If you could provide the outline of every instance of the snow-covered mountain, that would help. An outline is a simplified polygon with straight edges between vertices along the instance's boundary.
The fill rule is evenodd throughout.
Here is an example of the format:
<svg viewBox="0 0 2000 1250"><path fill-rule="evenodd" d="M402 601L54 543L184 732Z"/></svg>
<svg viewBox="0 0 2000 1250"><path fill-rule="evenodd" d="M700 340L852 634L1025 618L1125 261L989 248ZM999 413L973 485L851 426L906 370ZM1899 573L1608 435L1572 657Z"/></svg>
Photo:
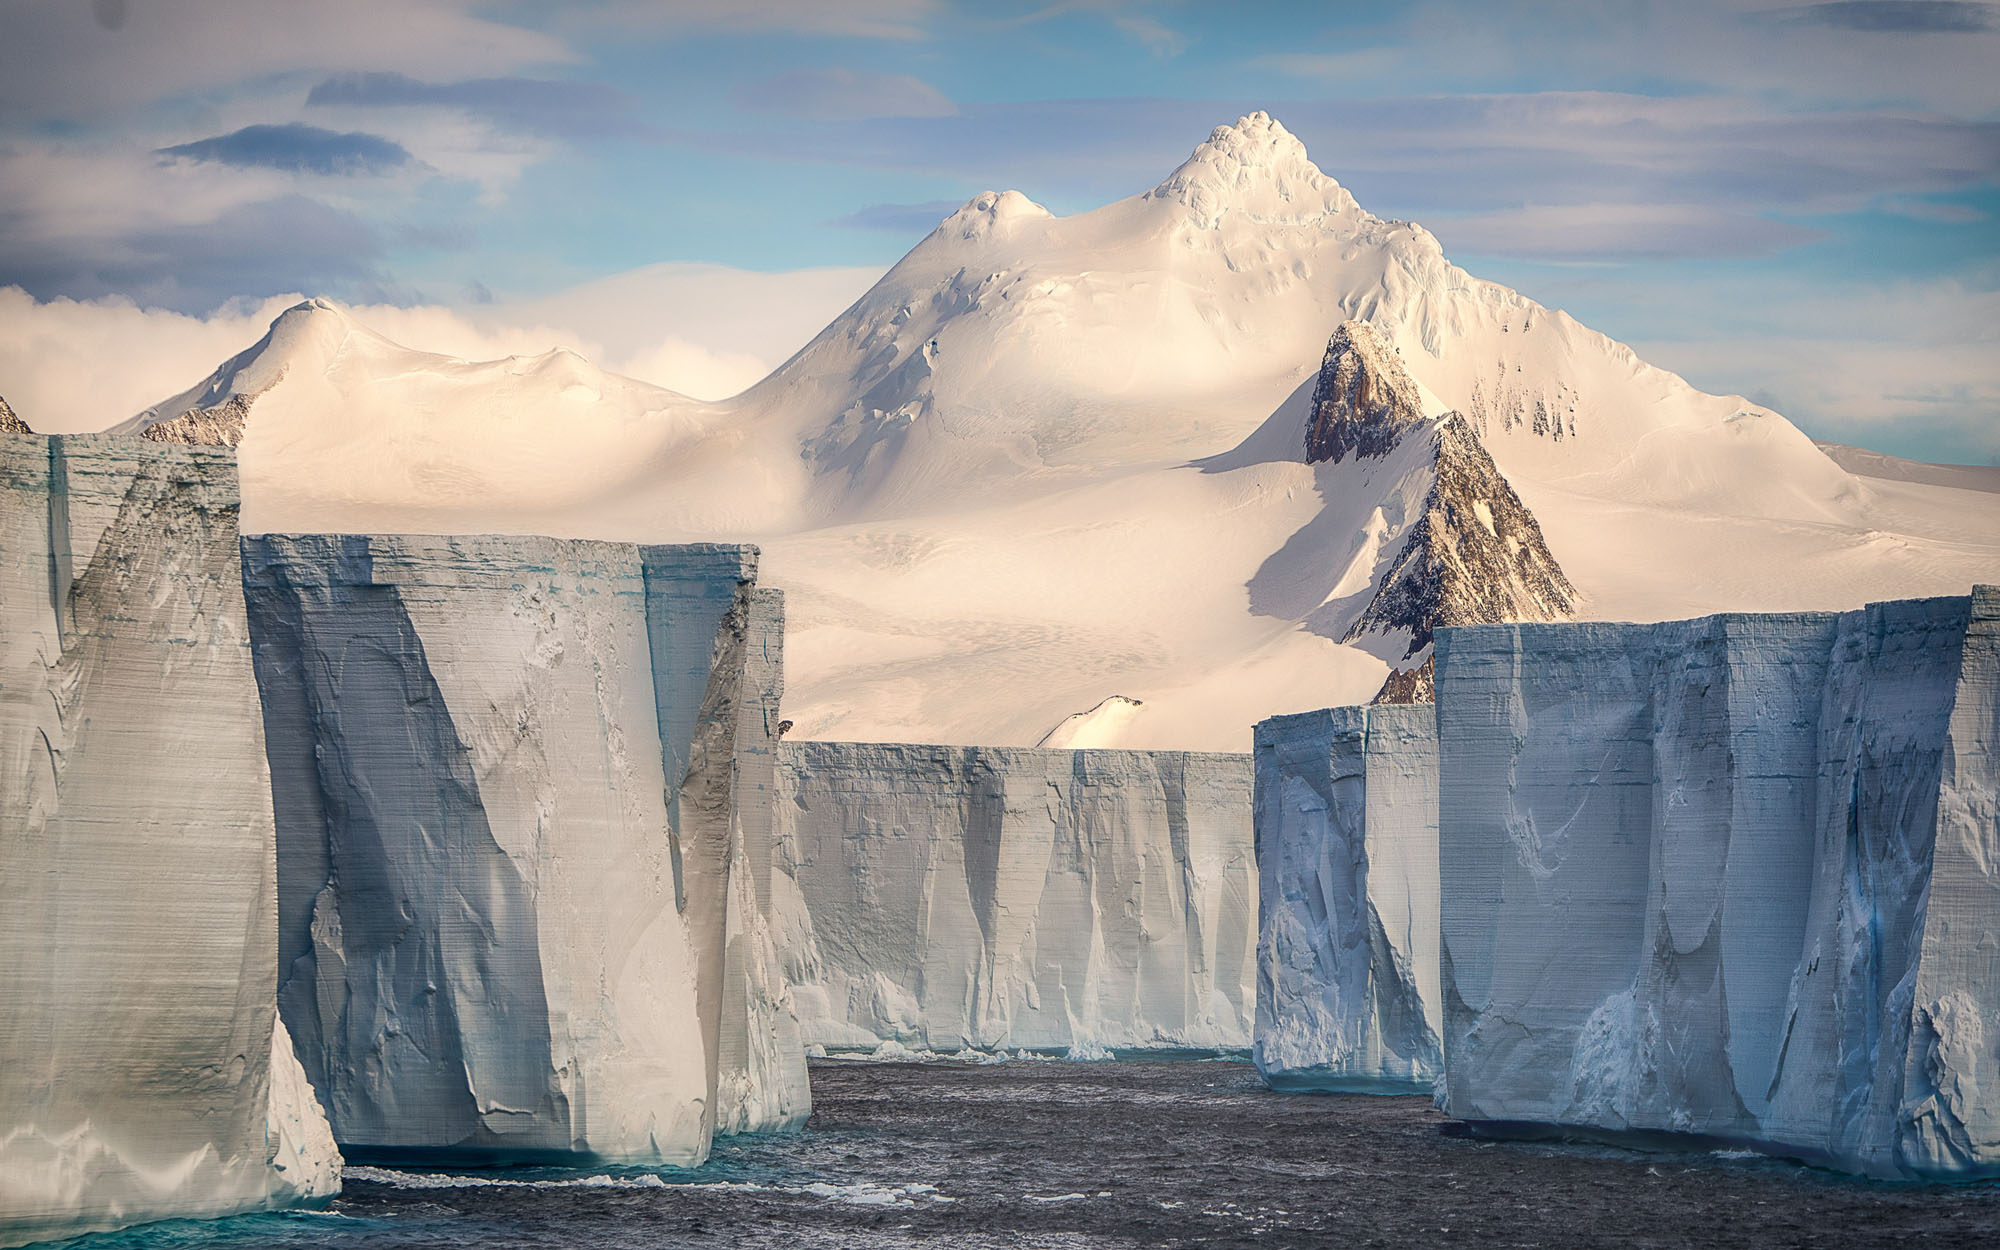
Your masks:
<svg viewBox="0 0 2000 1250"><path fill-rule="evenodd" d="M286 312L260 343L125 428L183 440L240 442L248 529L496 531L659 541L732 537L762 543L769 580L791 591L790 715L800 736L1028 745L1116 694L1126 699L1088 735L1105 745L1244 750L1252 722L1277 712L1368 700L1455 609L1649 620L1727 609L1846 608L1874 599L1954 591L2000 574L2000 496L1939 479L1846 469L1780 416L1740 398L1706 395L1569 317L1451 265L1427 230L1367 214L1279 123L1259 112L1218 130L1156 188L1087 213L1058 218L1015 191L975 196L772 376L735 399L708 404L601 371L571 352L474 364L400 348L319 300ZM1393 362L1403 375L1379 396L1397 412L1383 447L1333 447L1322 386L1386 377Z"/></svg>

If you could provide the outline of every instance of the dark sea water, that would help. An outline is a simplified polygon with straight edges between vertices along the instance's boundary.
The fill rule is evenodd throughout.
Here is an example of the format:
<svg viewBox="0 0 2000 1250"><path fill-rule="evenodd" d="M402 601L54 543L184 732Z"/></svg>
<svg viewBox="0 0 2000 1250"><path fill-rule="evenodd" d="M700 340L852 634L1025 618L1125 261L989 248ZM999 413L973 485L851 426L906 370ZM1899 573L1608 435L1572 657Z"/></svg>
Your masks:
<svg viewBox="0 0 2000 1250"><path fill-rule="evenodd" d="M1647 1154L1580 1145L1488 1142L1447 1135L1428 1098L1273 1094L1245 1062L871 1063L833 1060L813 1064L814 1116L804 1134L726 1141L706 1167L690 1172L512 1170L437 1173L350 1168L345 1194L327 1211L155 1226L67 1243L78 1250L248 1250L253 1247L736 1247L952 1246L980 1247L1320 1246L2000 1247L2000 1186L1865 1183L1769 1159L1702 1151Z"/></svg>

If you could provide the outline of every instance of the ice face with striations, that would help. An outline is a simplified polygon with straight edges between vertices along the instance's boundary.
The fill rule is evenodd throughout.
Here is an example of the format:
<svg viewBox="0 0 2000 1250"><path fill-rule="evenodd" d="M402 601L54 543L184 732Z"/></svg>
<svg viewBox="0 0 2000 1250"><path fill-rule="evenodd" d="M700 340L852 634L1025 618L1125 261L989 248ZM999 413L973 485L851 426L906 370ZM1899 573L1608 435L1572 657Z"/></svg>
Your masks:
<svg viewBox="0 0 2000 1250"><path fill-rule="evenodd" d="M1236 1047L1247 1045L1253 1004L1254 870L1250 833L1250 762L1248 756L1105 750L1010 749L795 741L781 751L780 854L808 910L815 950L792 953L806 1040L834 1047L873 1047L885 1041L941 1051L975 1048Z"/></svg>
<svg viewBox="0 0 2000 1250"><path fill-rule="evenodd" d="M327 1200L339 1191L340 1158L275 1012L277 957L272 809L241 588L235 462L229 455L102 436L0 436L0 778L0 1115L0 1246L174 1217L216 1216Z"/></svg>
<svg viewBox="0 0 2000 1250"><path fill-rule="evenodd" d="M1659 625L1485 626L1443 631L1439 642L1440 832L1447 1112L1464 1120L1565 1125L1603 1132L1691 1132L1880 1176L1940 1177L2000 1174L2000 995L2000 769L2000 589L1980 587L1969 597L1879 603L1849 614L1733 615Z"/></svg>
<svg viewBox="0 0 2000 1250"><path fill-rule="evenodd" d="M567 1158L688 1165L704 1159L715 1130L725 1063L748 1068L750 1007L728 1019L731 874L742 855L735 759L745 698L756 552L732 546L650 547L550 539L276 535L245 540L245 574L278 814L282 1006L339 1138L355 1154L439 1160ZM761 1070L783 1071L786 1055L762 1055Z"/></svg>
<svg viewBox="0 0 2000 1250"><path fill-rule="evenodd" d="M1252 1058L1268 1084L1282 1090L1429 1091L1441 1070L1437 858L1437 742L1433 708L1427 704L1335 708L1273 718L1258 724L1255 736L1255 820L1259 899L1256 1017Z"/></svg>

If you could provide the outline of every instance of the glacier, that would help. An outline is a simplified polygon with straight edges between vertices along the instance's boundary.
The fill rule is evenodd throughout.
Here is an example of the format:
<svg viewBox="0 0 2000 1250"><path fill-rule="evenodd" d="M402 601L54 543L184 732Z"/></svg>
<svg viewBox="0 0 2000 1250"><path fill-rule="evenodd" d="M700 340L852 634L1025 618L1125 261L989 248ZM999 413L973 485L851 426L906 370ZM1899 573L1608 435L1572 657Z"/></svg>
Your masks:
<svg viewBox="0 0 2000 1250"><path fill-rule="evenodd" d="M803 1052L784 1050L788 998L776 987L751 860L766 852L772 787L736 765L744 742L773 741L783 613L755 587L756 549L714 544L670 547L495 536L266 535L243 539L243 570L277 814L281 1007L338 1139L351 1155L419 1161L589 1161L691 1165L705 1159L715 1132L794 1125L806 1115Z"/></svg>
<svg viewBox="0 0 2000 1250"><path fill-rule="evenodd" d="M338 1192L341 1159L276 1011L278 955L274 818L239 569L237 465L229 454L107 437L0 434L0 777L0 1107L0 1245L16 1245L168 1218L215 1216L325 1202Z"/></svg>
<svg viewBox="0 0 2000 1250"><path fill-rule="evenodd" d="M1251 768L1246 755L786 741L779 754L778 862L806 913L792 922L786 956L806 1042L831 1048L875 1048L884 1044L943 1052L1027 1047L1096 1055L1111 1047L1239 1048L1248 1045L1254 1003L1255 873L1250 834Z"/></svg>
<svg viewBox="0 0 2000 1250"><path fill-rule="evenodd" d="M2000 588L1979 585L1969 596L1878 603L1849 613L1731 614L1657 625L1475 625L1438 632L1439 839L1446 1112L1487 1132L1533 1126L1612 1136L1685 1133L1880 1177L1945 1178L2000 1175L2000 1021L1995 988L2000 985L2000 767Z"/></svg>
<svg viewBox="0 0 2000 1250"><path fill-rule="evenodd" d="M1430 704L1335 708L1267 719L1255 730L1255 840L1259 903L1256 1010L1252 1059L1266 1082L1276 1089L1294 1091L1429 1092L1442 1069L1438 873L1438 756L1435 715Z"/></svg>

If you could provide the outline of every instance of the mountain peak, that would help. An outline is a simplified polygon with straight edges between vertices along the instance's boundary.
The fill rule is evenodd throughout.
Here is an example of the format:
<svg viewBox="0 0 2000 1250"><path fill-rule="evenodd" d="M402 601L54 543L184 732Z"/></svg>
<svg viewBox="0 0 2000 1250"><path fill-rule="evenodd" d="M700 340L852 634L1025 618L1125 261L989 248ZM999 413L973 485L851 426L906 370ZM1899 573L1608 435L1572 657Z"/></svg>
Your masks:
<svg viewBox="0 0 2000 1250"><path fill-rule="evenodd" d="M1367 459L1385 455L1396 446L1405 431L1425 421L1420 393L1395 351L1368 322L1349 320L1337 327L1328 344L1314 392L1306 430L1306 458L1308 463L1342 459L1350 450Z"/></svg>
<svg viewBox="0 0 2000 1250"><path fill-rule="evenodd" d="M1212 229L1233 212L1259 220L1295 220L1328 215L1350 215L1360 211L1351 194L1313 164L1303 143L1267 112L1256 111L1238 119L1233 125L1219 125L1170 176L1150 191L1144 198L1183 204L1196 224Z"/></svg>
<svg viewBox="0 0 2000 1250"><path fill-rule="evenodd" d="M1019 222L1052 218L1053 214L1048 209L1016 190L985 191L969 200L940 224L935 232L939 237L981 240L1004 234Z"/></svg>

